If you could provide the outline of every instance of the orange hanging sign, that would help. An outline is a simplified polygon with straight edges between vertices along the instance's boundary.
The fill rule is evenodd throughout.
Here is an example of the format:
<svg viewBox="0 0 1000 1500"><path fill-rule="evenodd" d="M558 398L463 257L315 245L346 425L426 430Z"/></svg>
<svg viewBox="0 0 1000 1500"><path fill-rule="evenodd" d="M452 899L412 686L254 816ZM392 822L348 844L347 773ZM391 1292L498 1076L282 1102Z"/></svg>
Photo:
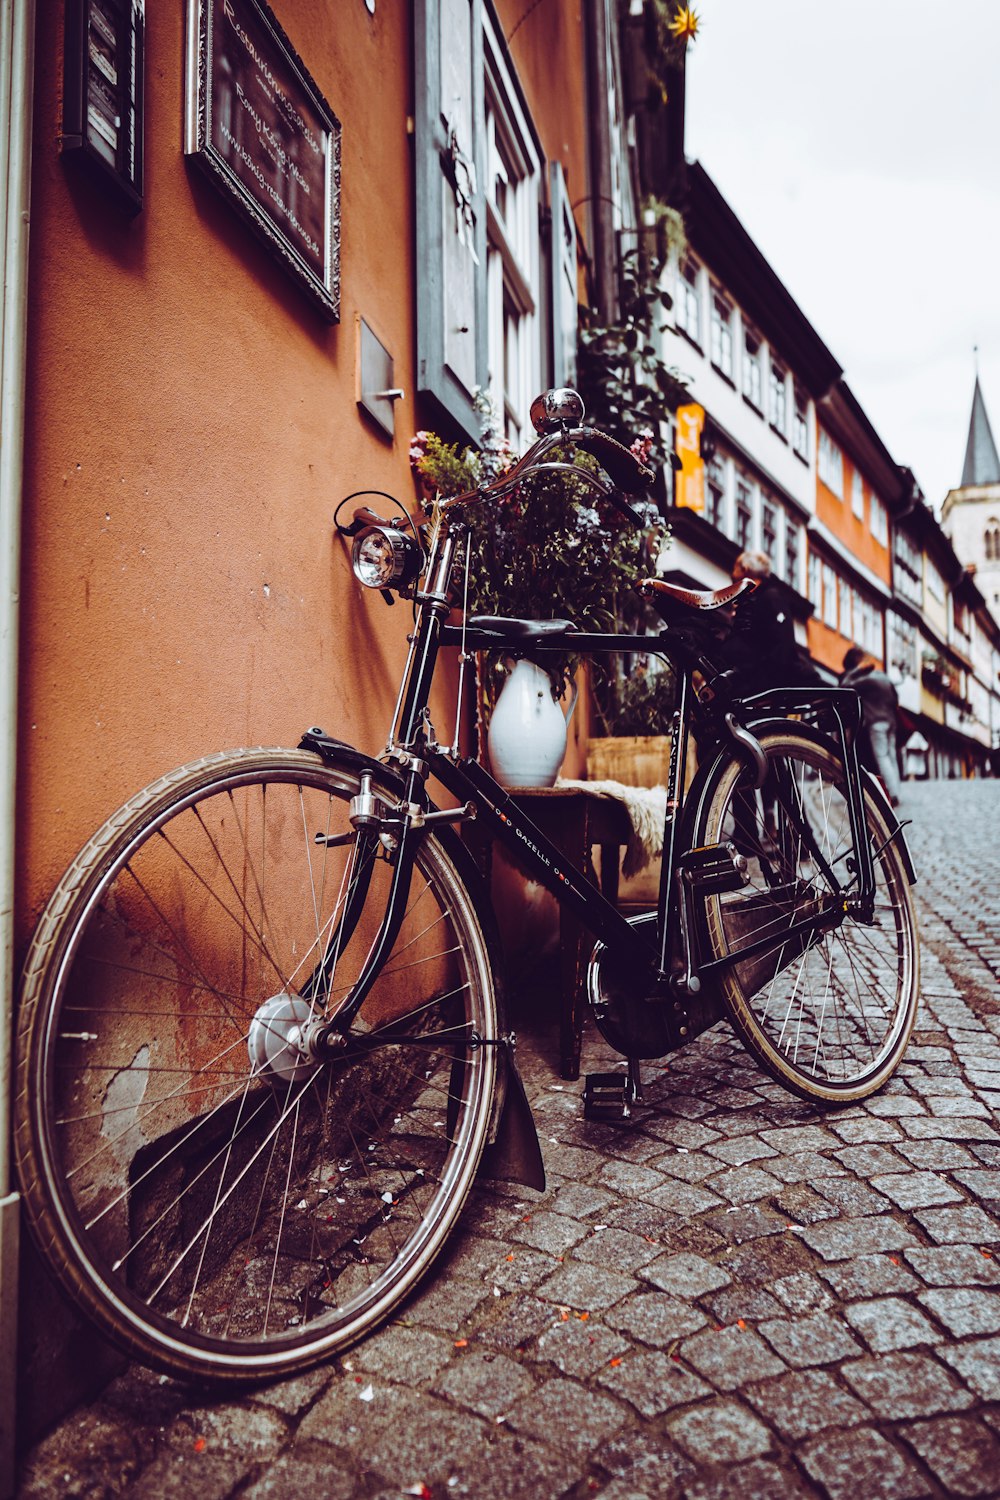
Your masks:
<svg viewBox="0 0 1000 1500"><path fill-rule="evenodd" d="M675 476L675 504L703 512L705 508L705 493L704 462L701 455L701 441L705 420L704 408L695 403L678 407L676 414L676 450L682 466Z"/></svg>

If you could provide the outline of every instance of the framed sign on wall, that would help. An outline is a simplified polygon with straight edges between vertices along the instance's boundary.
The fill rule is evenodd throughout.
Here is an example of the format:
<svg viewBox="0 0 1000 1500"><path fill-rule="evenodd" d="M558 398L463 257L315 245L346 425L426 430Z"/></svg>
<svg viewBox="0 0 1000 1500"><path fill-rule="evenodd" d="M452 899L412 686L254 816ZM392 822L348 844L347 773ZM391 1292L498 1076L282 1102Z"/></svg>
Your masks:
<svg viewBox="0 0 1000 1500"><path fill-rule="evenodd" d="M339 319L340 163L340 123L303 64L265 0L188 0L185 151L203 168L332 323Z"/></svg>

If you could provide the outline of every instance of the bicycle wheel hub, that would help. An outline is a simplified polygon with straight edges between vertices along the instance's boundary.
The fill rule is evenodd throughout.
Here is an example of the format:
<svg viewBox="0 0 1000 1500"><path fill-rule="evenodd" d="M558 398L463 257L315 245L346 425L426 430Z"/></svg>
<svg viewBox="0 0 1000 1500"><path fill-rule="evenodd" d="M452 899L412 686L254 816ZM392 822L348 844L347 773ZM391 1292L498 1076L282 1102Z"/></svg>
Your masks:
<svg viewBox="0 0 1000 1500"><path fill-rule="evenodd" d="M305 1049L303 1027L313 1016L313 1007L302 997L279 993L262 1003L251 1022L247 1039L248 1052L253 1071L287 1083L300 1082L322 1065Z"/></svg>

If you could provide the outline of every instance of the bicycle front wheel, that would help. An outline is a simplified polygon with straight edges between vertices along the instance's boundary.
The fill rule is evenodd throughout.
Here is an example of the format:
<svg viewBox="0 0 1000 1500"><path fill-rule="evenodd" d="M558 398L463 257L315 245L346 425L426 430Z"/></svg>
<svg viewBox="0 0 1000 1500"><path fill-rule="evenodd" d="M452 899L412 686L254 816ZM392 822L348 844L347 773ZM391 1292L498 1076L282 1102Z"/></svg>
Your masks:
<svg viewBox="0 0 1000 1500"><path fill-rule="evenodd" d="M746 1047L777 1080L803 1098L844 1103L870 1095L888 1079L903 1057L917 1009L918 951L915 914L907 874L885 816L874 798L864 793L866 835L873 854L876 882L874 920L863 924L853 912L857 877L842 762L824 740L805 734L775 732L760 739L770 767L761 791L752 790L744 766L735 760L724 765L704 803L697 836L699 844L731 840L747 861L747 883L738 891L707 896L705 903L706 930L714 957L732 960L721 972L722 992L731 1022ZM812 917L818 925L793 935L788 929Z"/></svg>
<svg viewBox="0 0 1000 1500"><path fill-rule="evenodd" d="M245 1380L291 1373L344 1348L385 1318L424 1273L445 1241L472 1182L488 1132L496 1073L496 1015L490 955L468 890L439 837L422 838L401 931L352 1029L357 1044L340 1060L316 1062L295 1048L300 1028L318 1012L335 1013L379 931L392 870L378 840L361 853L347 818L358 775L303 752L260 749L210 757L172 773L134 798L85 847L53 895L29 952L19 1028L16 1146L29 1221L64 1288L114 1340L145 1362L182 1376Z"/></svg>

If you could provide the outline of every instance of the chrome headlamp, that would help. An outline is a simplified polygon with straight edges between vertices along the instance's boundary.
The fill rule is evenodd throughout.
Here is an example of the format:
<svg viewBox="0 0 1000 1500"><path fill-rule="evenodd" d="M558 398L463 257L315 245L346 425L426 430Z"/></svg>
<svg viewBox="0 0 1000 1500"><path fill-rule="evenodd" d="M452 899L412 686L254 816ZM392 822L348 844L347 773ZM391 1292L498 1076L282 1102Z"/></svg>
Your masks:
<svg viewBox="0 0 1000 1500"><path fill-rule="evenodd" d="M355 575L364 586L378 590L393 590L401 592L420 575L422 560L420 548L410 533L401 529L402 522L380 522L365 527L354 539L352 549L352 567Z"/></svg>

